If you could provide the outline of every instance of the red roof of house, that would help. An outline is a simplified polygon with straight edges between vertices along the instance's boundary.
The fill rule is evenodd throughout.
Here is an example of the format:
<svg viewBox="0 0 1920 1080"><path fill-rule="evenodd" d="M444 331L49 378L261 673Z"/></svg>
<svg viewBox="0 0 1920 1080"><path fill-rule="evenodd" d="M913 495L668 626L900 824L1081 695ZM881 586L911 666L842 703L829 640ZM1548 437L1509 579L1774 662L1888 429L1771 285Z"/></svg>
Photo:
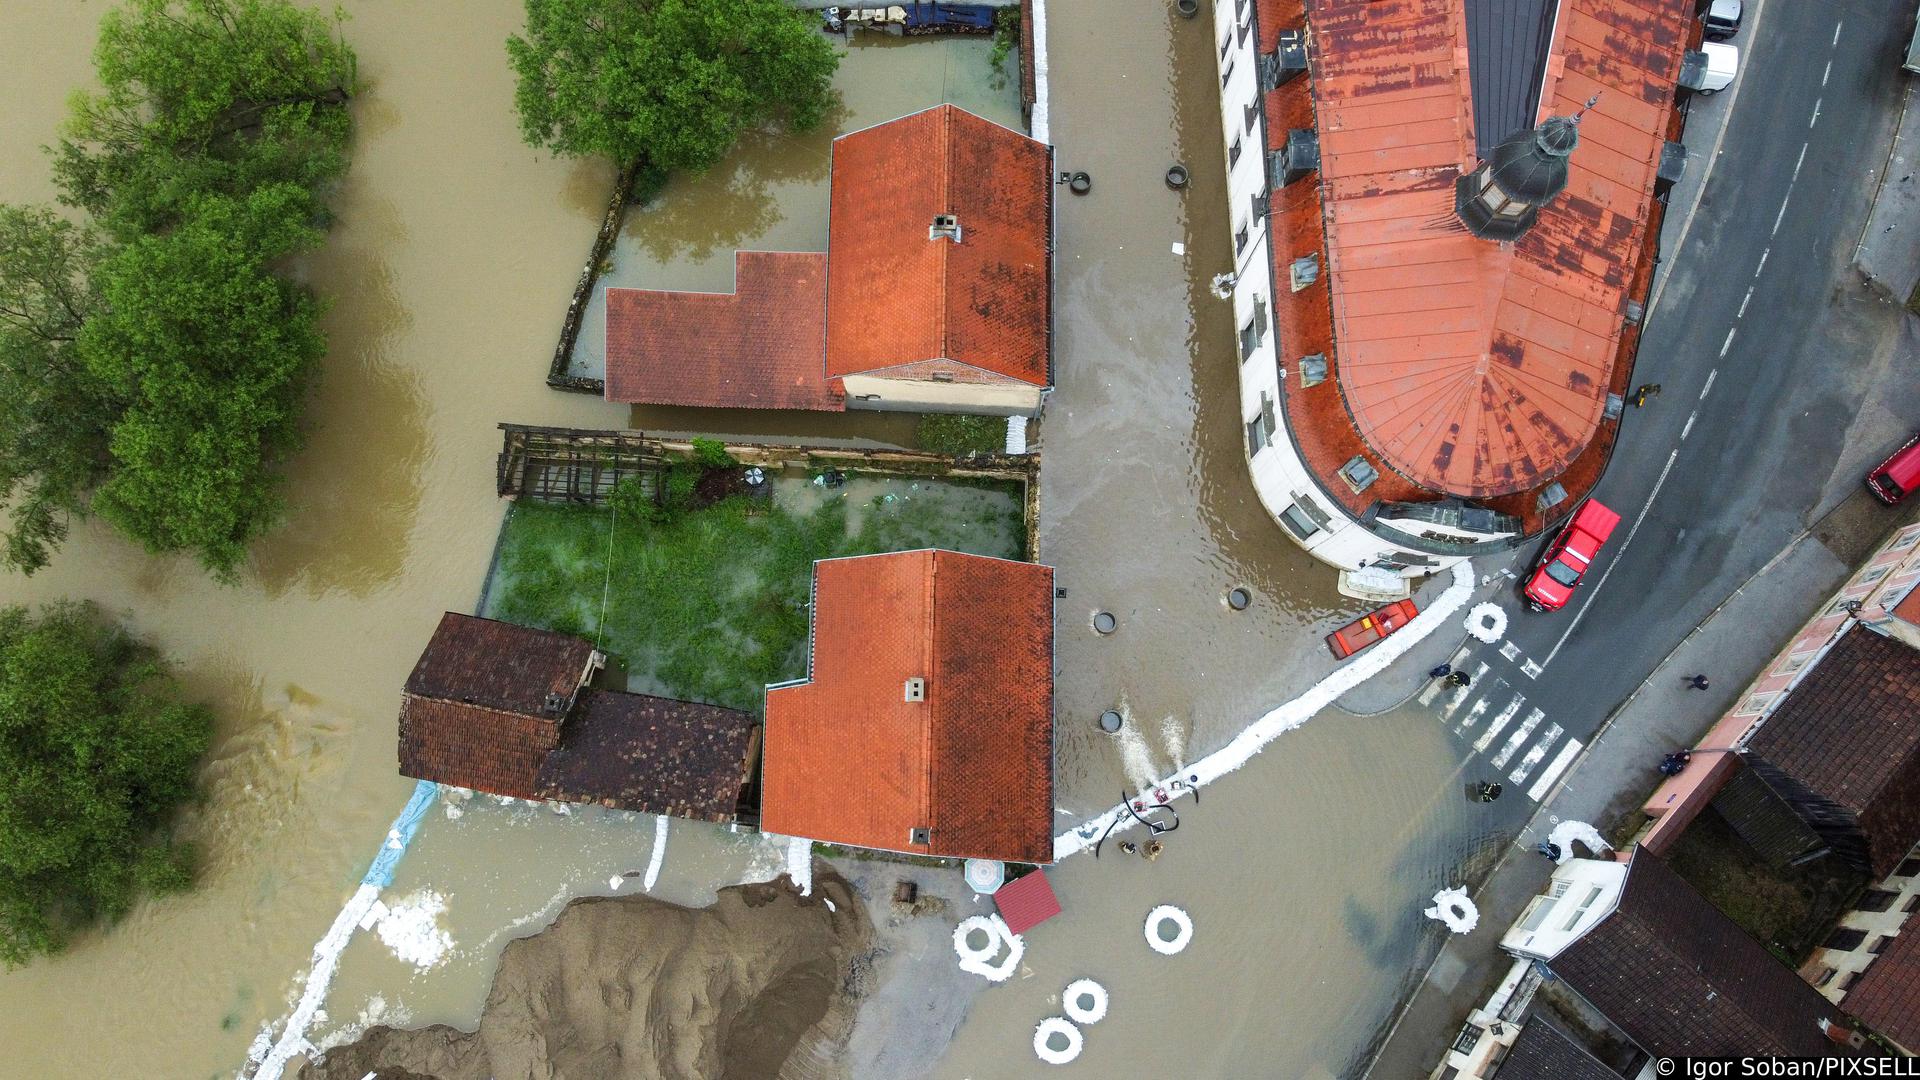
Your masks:
<svg viewBox="0 0 1920 1080"><path fill-rule="evenodd" d="M1906 924L1880 955L1873 959L1858 980L1847 992L1843 1002L1845 1008L1869 1027L1911 1050L1920 1048L1920 921L1909 915Z"/></svg>
<svg viewBox="0 0 1920 1080"><path fill-rule="evenodd" d="M1386 464L1425 489L1479 498L1533 489L1564 472L1596 435L1626 320L1626 304L1647 229L1654 184L1693 8L1690 0L1565 0L1547 63L1541 116L1576 114L1595 93L1599 100L1583 117L1566 187L1523 238L1510 245L1474 238L1459 224L1454 211L1454 180L1477 163L1464 12L1457 0L1408 0L1360 5L1310 0L1327 260L1337 352L1336 378L1353 426ZM1275 252L1283 270L1296 252Z"/></svg>
<svg viewBox="0 0 1920 1080"><path fill-rule="evenodd" d="M1061 913L1062 908L1043 871L1037 870L1004 885L992 895L1000 915L1012 933L1023 934L1035 926Z"/></svg>
<svg viewBox="0 0 1920 1080"><path fill-rule="evenodd" d="M1052 859L1052 568L942 551L926 550L822 561L816 564L809 680L768 689L761 822L767 831L856 846L933 855L1041 863ZM907 682L923 679L924 701L907 701ZM915 829L929 830L925 843L911 839Z"/></svg>
<svg viewBox="0 0 1920 1080"><path fill-rule="evenodd" d="M831 377L879 371L892 378L977 377L1049 385L1050 263L1052 156L1049 146L951 105L943 105L837 138L833 147L830 205L826 370ZM936 217L954 215L962 232L959 242L929 236Z"/></svg>
<svg viewBox="0 0 1920 1080"><path fill-rule="evenodd" d="M770 408L840 411L846 407L837 383L826 378L824 366L827 257L820 252L736 252L735 290L727 294L612 288L606 290L605 398L617 402L717 407Z"/></svg>

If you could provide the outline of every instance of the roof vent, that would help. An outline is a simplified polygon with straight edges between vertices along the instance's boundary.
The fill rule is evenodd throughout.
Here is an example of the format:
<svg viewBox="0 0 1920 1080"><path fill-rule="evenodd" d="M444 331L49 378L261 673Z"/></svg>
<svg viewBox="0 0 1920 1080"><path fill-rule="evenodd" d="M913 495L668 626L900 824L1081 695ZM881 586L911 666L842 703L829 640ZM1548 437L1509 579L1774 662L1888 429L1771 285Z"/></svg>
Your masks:
<svg viewBox="0 0 1920 1080"><path fill-rule="evenodd" d="M930 844L930 829L923 827L910 829L909 844L914 845L925 846Z"/></svg>
<svg viewBox="0 0 1920 1080"><path fill-rule="evenodd" d="M1319 272L1319 260L1317 254L1310 254L1294 259L1290 266L1290 283L1291 291L1298 292L1310 286L1317 280Z"/></svg>
<svg viewBox="0 0 1920 1080"><path fill-rule="evenodd" d="M1536 501L1536 512L1544 512L1564 502L1568 497L1568 492L1560 482L1553 482L1543 489Z"/></svg>
<svg viewBox="0 0 1920 1080"><path fill-rule="evenodd" d="M565 712L568 700L567 696L559 693L548 693L545 697L542 711L551 715L559 715Z"/></svg>
<svg viewBox="0 0 1920 1080"><path fill-rule="evenodd" d="M1300 357L1298 364L1303 388L1315 386L1325 381L1328 375L1328 360L1323 352Z"/></svg>
<svg viewBox="0 0 1920 1080"><path fill-rule="evenodd" d="M904 702L921 702L925 700L925 678L915 677L906 679L904 689Z"/></svg>
<svg viewBox="0 0 1920 1080"><path fill-rule="evenodd" d="M935 215L929 231L929 240L949 239L956 243L962 242L962 229L956 215L948 214Z"/></svg>
<svg viewBox="0 0 1920 1080"><path fill-rule="evenodd" d="M1687 148L1679 142L1669 141L1664 143L1655 178L1655 196L1665 195L1683 176L1688 157Z"/></svg>
<svg viewBox="0 0 1920 1080"><path fill-rule="evenodd" d="M1313 129L1290 129L1287 135L1278 179L1280 187L1289 185L1309 175L1320 168L1320 155L1317 134Z"/></svg>
<svg viewBox="0 0 1920 1080"><path fill-rule="evenodd" d="M1261 55L1259 59L1259 74L1261 87L1266 90L1272 90L1307 72L1308 68L1307 53L1303 32L1298 29L1280 30L1274 52Z"/></svg>
<svg viewBox="0 0 1920 1080"><path fill-rule="evenodd" d="M1362 492L1378 478L1378 471L1362 456L1356 455L1339 469L1338 473L1344 482L1357 494Z"/></svg>

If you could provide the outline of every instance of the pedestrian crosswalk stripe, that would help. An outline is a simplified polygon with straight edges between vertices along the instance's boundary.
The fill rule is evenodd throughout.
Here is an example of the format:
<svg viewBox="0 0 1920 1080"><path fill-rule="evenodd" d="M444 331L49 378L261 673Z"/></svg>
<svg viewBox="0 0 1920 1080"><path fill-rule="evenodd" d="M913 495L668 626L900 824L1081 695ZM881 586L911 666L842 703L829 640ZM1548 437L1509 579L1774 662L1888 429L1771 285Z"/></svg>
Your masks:
<svg viewBox="0 0 1920 1080"><path fill-rule="evenodd" d="M1517 643L1510 640L1501 645L1500 653L1503 658L1510 662L1515 661L1521 654L1520 648Z"/></svg>
<svg viewBox="0 0 1920 1080"><path fill-rule="evenodd" d="M1432 679L1427 686L1420 694L1418 700L1420 705L1428 706L1447 684L1444 679ZM1456 667L1463 663L1469 653L1469 647L1463 645L1457 649L1447 663L1448 668Z"/></svg>
<svg viewBox="0 0 1920 1080"><path fill-rule="evenodd" d="M1555 724L1550 726L1539 742L1532 747L1510 775L1510 780L1516 784L1522 783L1535 767L1544 757L1549 747L1559 738L1563 731L1560 725Z"/></svg>
<svg viewBox="0 0 1920 1080"><path fill-rule="evenodd" d="M1484 696L1477 700L1469 710L1466 718L1456 729L1456 734L1463 734L1476 725L1480 717L1485 713L1489 706L1489 699Z"/></svg>
<svg viewBox="0 0 1920 1080"><path fill-rule="evenodd" d="M1455 713L1464 702L1471 692L1473 688L1469 685L1457 688L1455 693L1450 697L1443 709L1443 716L1450 721ZM1485 679L1489 670L1489 663L1482 662L1478 666L1471 680L1480 680Z"/></svg>
<svg viewBox="0 0 1920 1080"><path fill-rule="evenodd" d="M1516 695L1495 717L1492 723L1474 744L1474 751L1483 753L1494 739L1507 725L1525 702L1524 696Z"/></svg>
<svg viewBox="0 0 1920 1080"><path fill-rule="evenodd" d="M1528 739L1534 729L1544 717L1543 710L1536 708L1530 711L1519 727L1515 731L1492 761L1494 767L1503 768L1512 757Z"/></svg>
<svg viewBox="0 0 1920 1080"><path fill-rule="evenodd" d="M1528 797L1535 801L1539 801L1559 776L1568 767L1583 745L1579 739L1569 739L1528 792Z"/></svg>
<svg viewBox="0 0 1920 1080"><path fill-rule="evenodd" d="M1537 678L1543 670L1543 666L1536 662L1529 660L1522 667L1522 672L1530 678Z"/></svg>

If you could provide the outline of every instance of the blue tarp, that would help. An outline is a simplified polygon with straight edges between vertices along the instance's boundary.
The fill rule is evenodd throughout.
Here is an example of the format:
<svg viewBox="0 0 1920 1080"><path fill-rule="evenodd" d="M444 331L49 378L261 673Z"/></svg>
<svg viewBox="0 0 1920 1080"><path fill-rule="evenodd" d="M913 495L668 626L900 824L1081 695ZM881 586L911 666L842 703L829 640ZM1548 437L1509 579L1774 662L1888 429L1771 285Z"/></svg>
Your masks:
<svg viewBox="0 0 1920 1080"><path fill-rule="evenodd" d="M362 879L362 883L385 888L391 884L394 872L425 815L436 799L439 785L431 781L420 780L408 802L393 823L378 855Z"/></svg>

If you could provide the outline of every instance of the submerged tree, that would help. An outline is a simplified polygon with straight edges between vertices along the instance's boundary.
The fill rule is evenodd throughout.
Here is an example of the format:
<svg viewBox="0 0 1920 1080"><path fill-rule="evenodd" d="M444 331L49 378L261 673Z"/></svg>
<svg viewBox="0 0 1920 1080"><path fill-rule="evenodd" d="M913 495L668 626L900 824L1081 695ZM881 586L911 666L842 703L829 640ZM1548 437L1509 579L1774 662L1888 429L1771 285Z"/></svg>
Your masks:
<svg viewBox="0 0 1920 1080"><path fill-rule="evenodd" d="M192 850L169 836L167 826L174 812L193 795L196 765L211 743L212 721L206 709L180 701L157 656L86 606L64 605L43 610L37 618L21 607L0 609L0 961L12 966L61 947L71 930L98 919L118 919L142 892L178 892L191 882Z"/></svg>
<svg viewBox="0 0 1920 1080"><path fill-rule="evenodd" d="M778 0L526 0L527 35L510 37L506 46L518 79L516 101L525 140L567 156L605 155L620 167L643 165L654 171L707 168L721 159L744 129L776 120L802 131L818 123L834 100L830 81L840 58L811 15Z"/></svg>
<svg viewBox="0 0 1920 1080"><path fill-rule="evenodd" d="M277 259L316 246L325 216L319 192L345 170L355 61L338 34L339 20L278 0L134 0L104 17L95 57L103 90L76 97L53 162L63 201L92 215L93 226L76 226L45 210L0 207L0 504L6 523L4 564L29 573L44 565L75 514L93 510L152 551L194 551L215 574L230 581L245 558L247 543L275 521L280 468L293 445L306 373L325 350L313 297L274 270Z"/></svg>

